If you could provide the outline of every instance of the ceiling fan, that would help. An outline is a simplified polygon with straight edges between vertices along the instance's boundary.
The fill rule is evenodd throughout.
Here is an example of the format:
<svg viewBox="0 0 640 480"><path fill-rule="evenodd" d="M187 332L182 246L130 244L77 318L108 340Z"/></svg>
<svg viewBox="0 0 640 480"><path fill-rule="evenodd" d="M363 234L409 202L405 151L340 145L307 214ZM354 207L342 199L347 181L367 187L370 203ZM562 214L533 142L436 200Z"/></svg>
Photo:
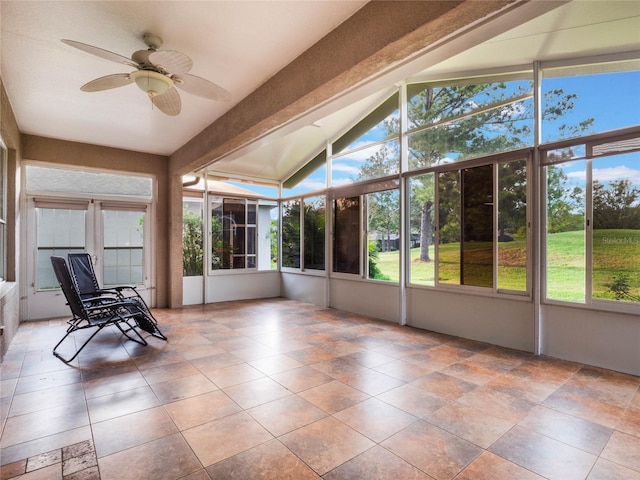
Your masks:
<svg viewBox="0 0 640 480"><path fill-rule="evenodd" d="M122 73L104 76L91 81L82 86L81 90L87 92L95 92L124 86L135 82L137 86L149 96L153 105L166 115L173 116L178 115L181 110L181 100L175 86L189 93L205 98L220 101L231 101L231 94L221 87L205 79L186 73L191 70L194 62L186 55L177 51L163 50L158 50L162 44L162 39L155 35L147 33L142 37L148 49L134 52L130 59L115 53L93 46L72 40L62 39L63 43L99 57L132 67L137 69L130 73Z"/></svg>

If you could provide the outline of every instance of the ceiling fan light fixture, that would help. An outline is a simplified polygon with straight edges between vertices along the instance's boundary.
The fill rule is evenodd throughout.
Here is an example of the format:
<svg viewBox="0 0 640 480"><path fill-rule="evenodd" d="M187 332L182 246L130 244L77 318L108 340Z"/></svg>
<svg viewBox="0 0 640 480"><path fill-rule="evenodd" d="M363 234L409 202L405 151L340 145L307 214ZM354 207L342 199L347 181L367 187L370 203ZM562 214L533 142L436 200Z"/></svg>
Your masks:
<svg viewBox="0 0 640 480"><path fill-rule="evenodd" d="M130 78L135 81L136 85L143 91L152 98L156 96L161 95L173 86L174 82L167 76L151 70L140 70L130 74Z"/></svg>

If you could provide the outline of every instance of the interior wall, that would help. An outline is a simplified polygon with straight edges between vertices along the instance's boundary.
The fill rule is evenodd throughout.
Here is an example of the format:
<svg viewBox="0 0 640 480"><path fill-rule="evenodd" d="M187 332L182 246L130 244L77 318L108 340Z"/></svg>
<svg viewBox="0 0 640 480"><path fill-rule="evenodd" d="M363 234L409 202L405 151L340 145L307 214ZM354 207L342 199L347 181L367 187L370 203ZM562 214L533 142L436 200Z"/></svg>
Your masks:
<svg viewBox="0 0 640 480"><path fill-rule="evenodd" d="M326 278L323 276L304 275L295 273L281 272L281 296L290 299L313 304L323 307L327 307L326 292Z"/></svg>
<svg viewBox="0 0 640 480"><path fill-rule="evenodd" d="M396 323L400 323L400 289L398 285L381 282L367 281L354 281L346 279L330 278L330 307Z"/></svg>
<svg viewBox="0 0 640 480"><path fill-rule="evenodd" d="M535 327L533 303L527 299L515 300L499 297L474 295L414 288L407 288L407 324L415 327L489 343L509 348L530 352L535 351Z"/></svg>
<svg viewBox="0 0 640 480"><path fill-rule="evenodd" d="M541 305L541 353L550 356L597 366L640 376L640 310L636 315L620 314L556 305Z"/></svg>
<svg viewBox="0 0 640 480"><path fill-rule="evenodd" d="M280 273L276 271L269 271L265 272L245 272L236 274L214 275L205 278L206 285L206 294L205 303L212 303L226 301L255 299L266 298L274 298L280 296Z"/></svg>
<svg viewBox="0 0 640 480"><path fill-rule="evenodd" d="M169 214L169 196L168 157L93 145L65 141L30 135L22 135L22 150L24 159L46 162L53 164L83 168L92 168L151 175L155 177L157 184L152 250L153 257L155 296L155 306L161 308L169 306L170 287L169 274L169 233L170 229Z"/></svg>
<svg viewBox="0 0 640 480"><path fill-rule="evenodd" d="M19 309L19 251L18 247L21 216L19 208L19 199L21 147L21 136L14 113L0 77L0 135L8 150L7 181L7 225L6 232L7 236L6 249L7 258L6 269L6 280L0 283L0 358L3 358L18 328L20 322Z"/></svg>

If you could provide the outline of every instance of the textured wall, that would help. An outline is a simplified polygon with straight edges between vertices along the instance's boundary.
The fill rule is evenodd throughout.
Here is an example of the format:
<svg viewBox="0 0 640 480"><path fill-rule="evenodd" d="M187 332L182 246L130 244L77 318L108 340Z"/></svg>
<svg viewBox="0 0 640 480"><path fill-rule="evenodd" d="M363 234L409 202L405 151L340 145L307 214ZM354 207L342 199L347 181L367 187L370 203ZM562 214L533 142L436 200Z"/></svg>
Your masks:
<svg viewBox="0 0 640 480"><path fill-rule="evenodd" d="M53 139L29 135L23 135L22 147L24 160L34 160L69 166L106 169L125 172L148 174L155 176L157 185L153 251L153 260L155 269L156 307L166 307L169 303L170 288L169 273L169 198L168 158L163 156ZM180 280L183 273L180 269Z"/></svg>

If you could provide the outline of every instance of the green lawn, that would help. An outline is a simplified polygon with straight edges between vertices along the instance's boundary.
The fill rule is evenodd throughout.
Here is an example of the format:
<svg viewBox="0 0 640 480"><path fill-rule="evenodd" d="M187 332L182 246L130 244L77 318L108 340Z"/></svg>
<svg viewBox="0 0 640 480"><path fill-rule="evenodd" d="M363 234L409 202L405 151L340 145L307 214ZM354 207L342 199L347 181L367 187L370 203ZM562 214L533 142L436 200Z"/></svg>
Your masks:
<svg viewBox="0 0 640 480"><path fill-rule="evenodd" d="M608 287L615 278L624 278L628 285L630 295L640 298L640 232L636 230L595 230L593 239L593 294L594 298L615 299L615 295ZM549 234L547 248L548 298L567 301L582 302L585 298L585 235L583 231ZM526 290L526 244L523 239L499 244L498 285L500 289L517 290ZM459 244L448 244L440 247L440 281L444 283L459 284L460 272L459 261L460 257ZM434 285L434 247L430 246L430 262L419 261L419 247L411 250L410 282L415 284ZM467 253L467 261L471 257L479 267L476 271L478 282L491 281L485 275L490 274L491 254L486 245L479 243ZM399 252L380 252L377 261L378 267L388 280L399 281ZM474 268L469 264L468 269Z"/></svg>

